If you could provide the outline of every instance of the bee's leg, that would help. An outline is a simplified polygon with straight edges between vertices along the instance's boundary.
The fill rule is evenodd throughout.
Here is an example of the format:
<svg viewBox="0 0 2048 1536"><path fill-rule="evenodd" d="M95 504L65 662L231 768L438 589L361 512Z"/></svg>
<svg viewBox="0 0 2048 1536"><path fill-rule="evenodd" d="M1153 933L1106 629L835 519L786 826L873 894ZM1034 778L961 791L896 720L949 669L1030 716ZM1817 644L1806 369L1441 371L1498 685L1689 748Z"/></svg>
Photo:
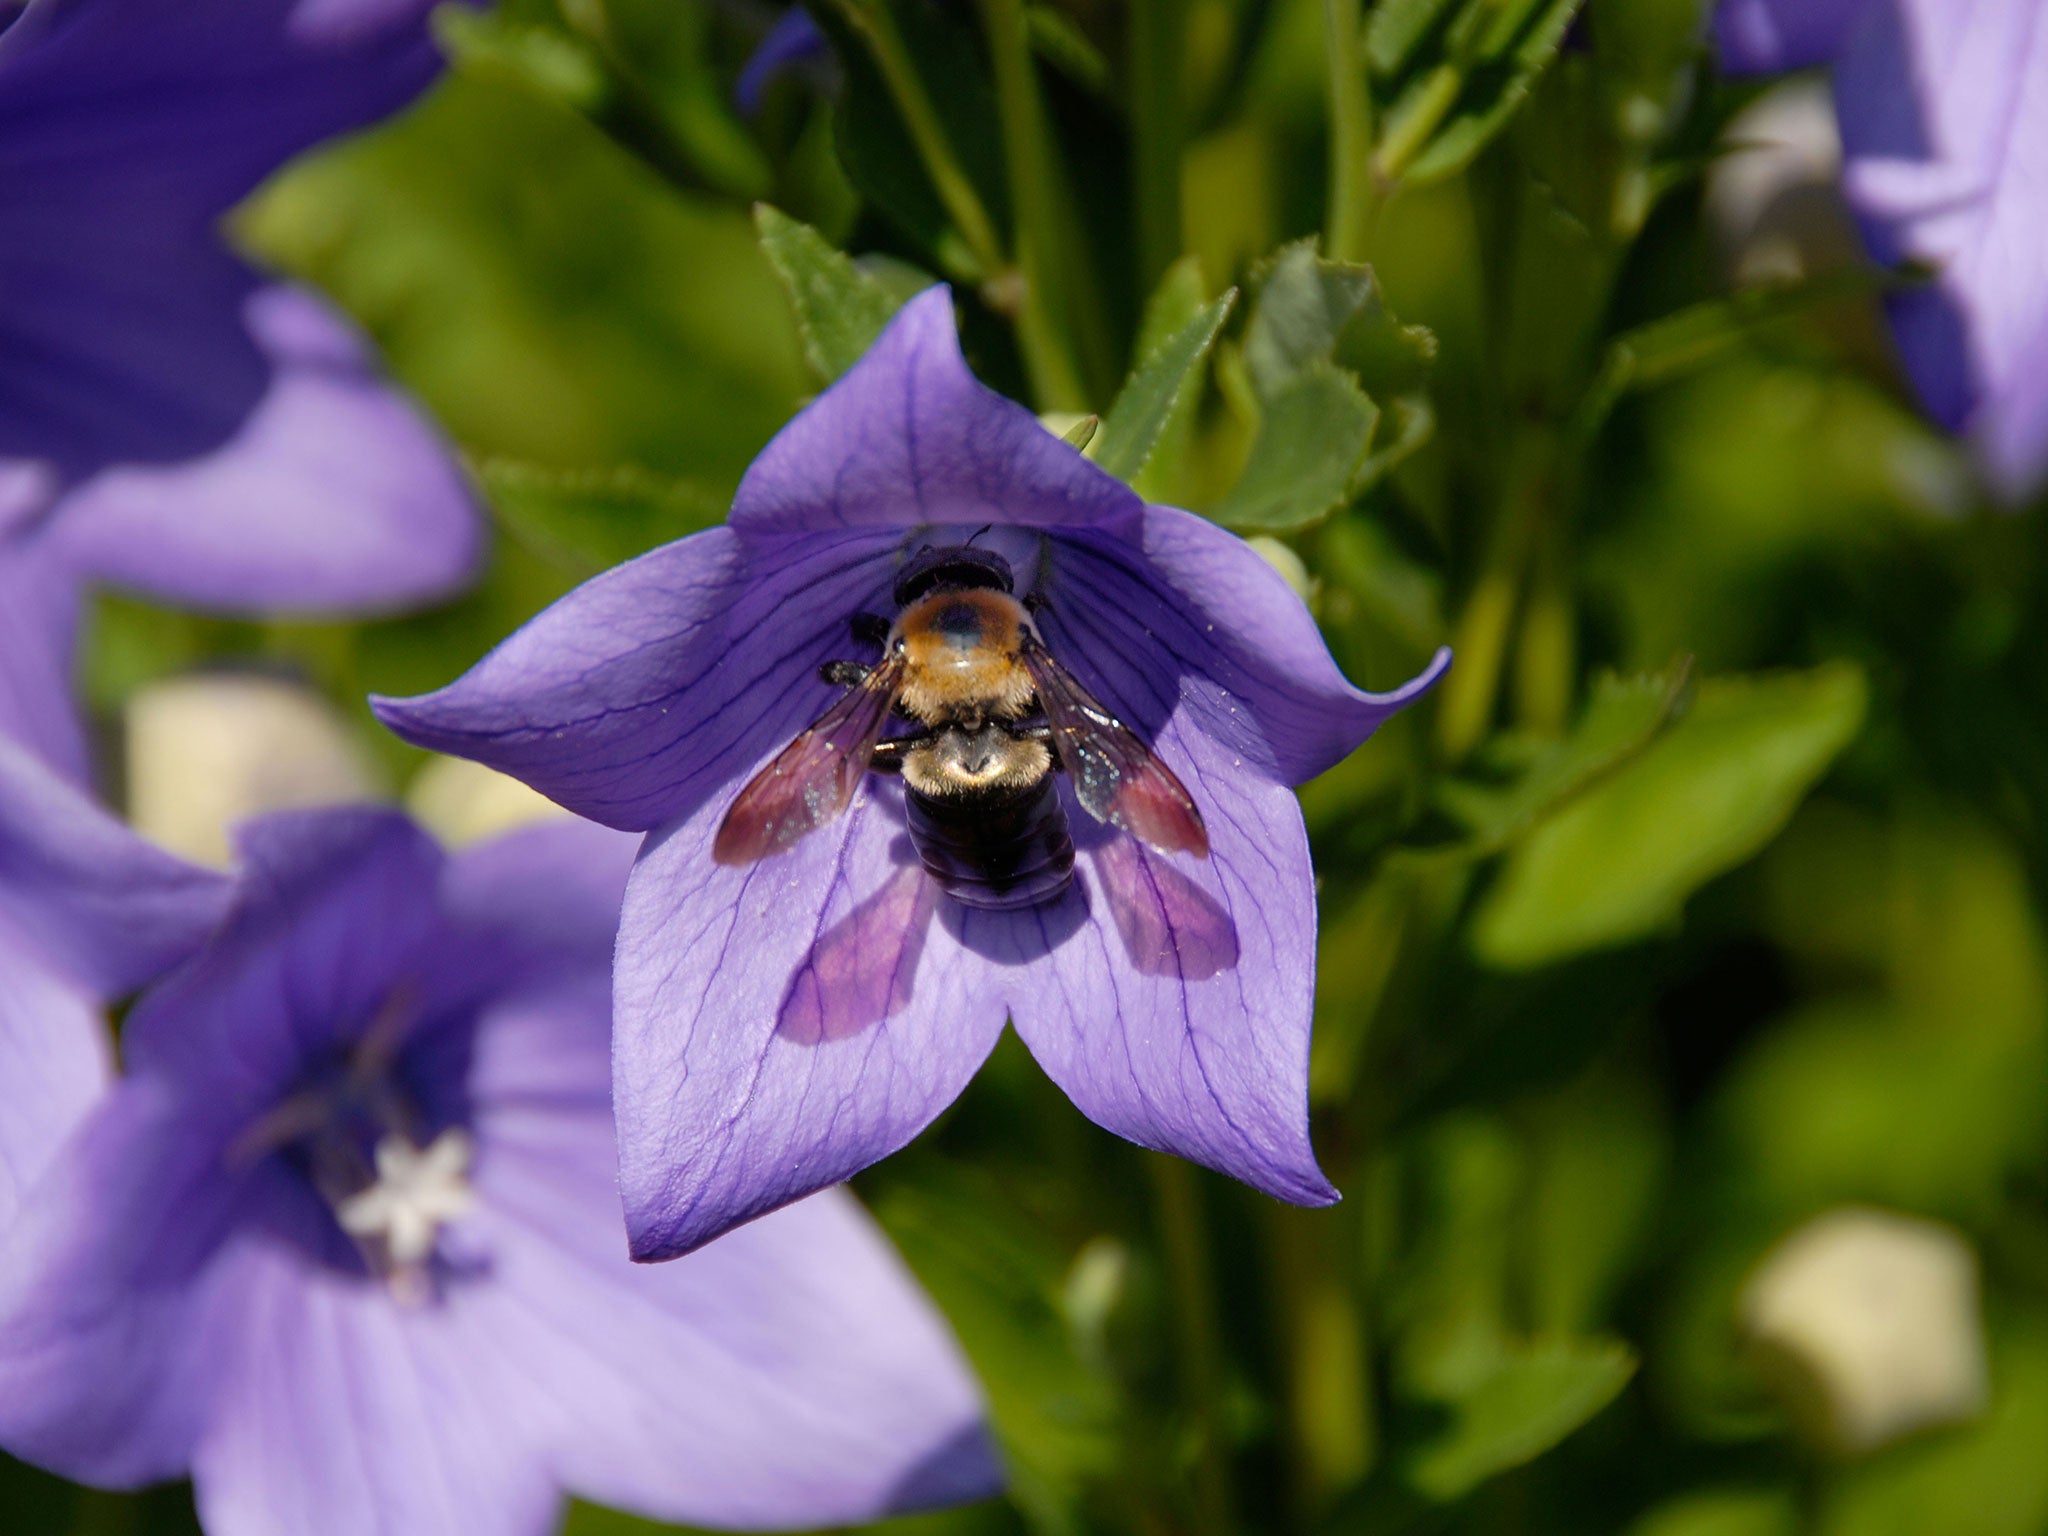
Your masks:
<svg viewBox="0 0 2048 1536"><path fill-rule="evenodd" d="M869 613L857 613L850 619L850 628L854 639L858 642L880 648L884 646L892 625L890 620L880 615Z"/></svg>
<svg viewBox="0 0 2048 1536"><path fill-rule="evenodd" d="M829 685L847 688L856 687L865 682L873 669L866 664L850 661L836 660L827 662L820 667L818 674L821 680Z"/></svg>
<svg viewBox="0 0 2048 1536"><path fill-rule="evenodd" d="M901 771L904 757L912 748L929 743L934 738L931 732L914 735L890 738L877 743L870 758L869 767L877 772L894 773Z"/></svg>
<svg viewBox="0 0 2048 1536"><path fill-rule="evenodd" d="M1037 742L1046 747L1051 756L1053 771L1065 771L1065 762L1057 750L1050 722L1040 721L1013 728L1011 733L1016 739Z"/></svg>
<svg viewBox="0 0 2048 1536"><path fill-rule="evenodd" d="M1049 599L1041 592L1035 589L1026 593L1020 601L1027 613L1035 617L1039 612L1049 610L1052 606Z"/></svg>

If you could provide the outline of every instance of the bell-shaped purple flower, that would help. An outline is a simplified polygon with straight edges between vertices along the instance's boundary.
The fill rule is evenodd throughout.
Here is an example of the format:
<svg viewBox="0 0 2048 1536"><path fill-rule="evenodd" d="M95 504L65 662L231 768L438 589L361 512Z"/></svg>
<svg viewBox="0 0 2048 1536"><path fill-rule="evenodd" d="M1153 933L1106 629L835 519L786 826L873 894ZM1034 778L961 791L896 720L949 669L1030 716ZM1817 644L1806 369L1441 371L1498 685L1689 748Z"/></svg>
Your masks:
<svg viewBox="0 0 2048 1536"><path fill-rule="evenodd" d="M1769 71L1830 62L1844 157L1843 188L1874 259L1886 265L1917 264L1931 271L1933 280L1904 287L1886 301L1900 352L1926 410L1943 426L1969 436L1992 486L2009 499L2025 499L2048 477L2048 257L2048 89L2048 7L2030 0L1723 0L1715 28L1730 68Z"/></svg>
<svg viewBox="0 0 2048 1536"><path fill-rule="evenodd" d="M609 952L631 841L563 820L449 858L401 815L353 809L286 814L245 827L235 902L197 955L140 998L122 1031L125 1072L30 1191L0 1250L0 1446L80 1480L118 1487L191 1472L203 1524L215 1536L303 1532L541 1533L554 1525L564 1488L658 1518L741 1528L844 1523L990 1491L996 1477L972 1383L943 1324L853 1202L833 1192L660 1271L629 1265L620 1240L609 1097Z"/></svg>
<svg viewBox="0 0 2048 1536"><path fill-rule="evenodd" d="M215 229L223 214L285 160L322 139L398 109L432 80L441 64L427 26L428 0L35 0L0 36L0 728L78 778L85 754L66 686L81 586L123 585L177 603L232 610L384 610L447 594L472 574L483 531L467 488L437 432L383 379L355 329L310 292L263 277L226 250Z"/></svg>
<svg viewBox="0 0 2048 1536"><path fill-rule="evenodd" d="M16 744L0 736L0 1233L7 1231L22 1196L105 1085L110 1062L102 1004L151 979L189 953L219 917L229 896L225 878L181 863L136 837Z"/></svg>
<svg viewBox="0 0 2048 1536"><path fill-rule="evenodd" d="M948 293L936 288L909 303L863 360L780 433L744 477L729 524L654 551L579 587L440 694L378 705L399 735L512 772L583 816L649 833L630 881L617 956L614 1076L629 1227L636 1257L664 1258L864 1167L904 1145L953 1100L1011 1020L1043 1066L1090 1118L1133 1141L1195 1159L1300 1204L1335 1199L1308 1144L1306 1086L1316 913L1304 822L1290 786L1333 765L1435 681L1448 657L1393 695L1362 694L1340 676L1305 607L1279 574L1235 536L1187 512L1151 506L971 376L959 352ZM1070 774L1054 775L1078 867L1059 899L1005 911L969 905L939 887L909 834L900 783L853 762L850 806L777 853L737 864L713 856L720 828L742 787L845 691L820 678L821 664L859 658L849 620L887 615L907 556L969 542L1006 562L1046 651L1184 785L1206 827L1207 856L1152 848L1083 809Z"/></svg>

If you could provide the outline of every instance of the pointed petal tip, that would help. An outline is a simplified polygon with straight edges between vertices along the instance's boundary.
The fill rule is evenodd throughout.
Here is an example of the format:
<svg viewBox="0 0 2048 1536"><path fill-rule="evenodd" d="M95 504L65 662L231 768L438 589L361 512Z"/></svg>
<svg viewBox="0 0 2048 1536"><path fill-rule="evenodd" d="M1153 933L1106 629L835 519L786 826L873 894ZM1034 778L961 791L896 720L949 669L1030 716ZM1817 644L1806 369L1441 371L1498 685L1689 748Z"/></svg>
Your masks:
<svg viewBox="0 0 2048 1536"><path fill-rule="evenodd" d="M987 1421L978 1418L962 1426L909 1469L886 1496L883 1512L892 1516L912 1515L956 1506L996 1496L1005 1490L1009 1479Z"/></svg>

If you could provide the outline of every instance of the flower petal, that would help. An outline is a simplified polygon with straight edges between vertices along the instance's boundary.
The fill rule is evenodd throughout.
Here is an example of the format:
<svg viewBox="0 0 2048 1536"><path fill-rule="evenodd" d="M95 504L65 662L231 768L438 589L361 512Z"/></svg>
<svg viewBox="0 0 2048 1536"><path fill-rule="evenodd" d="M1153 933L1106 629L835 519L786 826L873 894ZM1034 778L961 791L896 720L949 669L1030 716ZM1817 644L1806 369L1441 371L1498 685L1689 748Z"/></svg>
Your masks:
<svg viewBox="0 0 2048 1536"><path fill-rule="evenodd" d="M809 13L799 4L790 6L775 23L742 68L733 88L733 100L742 112L750 116L758 112L768 87L785 73L802 64L830 56L830 43Z"/></svg>
<svg viewBox="0 0 2048 1536"><path fill-rule="evenodd" d="M604 975L609 969L625 886L641 839L585 821L562 818L521 828L457 853L449 859L442 882L441 909L456 926L525 957L546 953Z"/></svg>
<svg viewBox="0 0 2048 1536"><path fill-rule="evenodd" d="M1056 656L1149 737L1172 709L1184 705L1191 720L1242 760L1243 769L1286 784L1300 783L1334 765L1368 738L1382 722L1432 688L1449 666L1449 651L1441 651L1423 673L1391 693L1371 694L1353 687L1340 673L1305 605L1280 574L1238 537L1191 513L1157 506L1145 508L1140 550L1121 537L1064 531L1053 537L1050 574L1039 590L1050 605L1039 613L1039 625Z"/></svg>
<svg viewBox="0 0 2048 1536"><path fill-rule="evenodd" d="M196 950L227 905L230 884L221 876L184 863L140 839L13 742L0 737L0 922L11 922L32 939L47 960L102 997L132 990Z"/></svg>
<svg viewBox="0 0 2048 1536"><path fill-rule="evenodd" d="M940 523L1093 526L1135 517L1141 505L1133 492L1044 429L1030 412L977 382L961 355L948 289L938 285L907 303L863 358L777 435L748 469L734 502L730 525L745 538Z"/></svg>
<svg viewBox="0 0 2048 1536"><path fill-rule="evenodd" d="M46 541L30 538L11 540L0 534L0 738L13 738L70 781L83 784L89 775L89 762L82 723L72 696L71 677L79 611L77 578L50 554Z"/></svg>
<svg viewBox="0 0 2048 1536"><path fill-rule="evenodd" d="M659 1519L740 1529L852 1524L902 1509L992 1493L1000 1478L982 1431L978 1394L945 1325L853 1200L834 1190L804 1201L664 1266L628 1265L617 1215L615 1150L602 1073L609 1013L601 992L540 1009L522 997L513 1034L493 1015L479 1029L477 1238L491 1253L491 1285L455 1299L476 1306L470 1320L482 1347L514 1354L534 1409L552 1420L543 1442L561 1480L578 1494ZM508 1088L508 1073L491 1061L533 1055L559 1064L557 1093ZM578 1040L590 1046L587 1072L569 1066ZM540 1035L560 1037L532 1052Z"/></svg>
<svg viewBox="0 0 2048 1536"><path fill-rule="evenodd" d="M291 0L192 0L176 6L128 0L88 5L39 0L0 37L0 213L0 405L0 458L48 462L69 485L112 463L177 461L222 447L264 390L265 361L242 327L241 305L257 279L221 247L214 220L285 160L326 136L375 120L411 100L442 67L421 0L381 8L374 24L348 29L302 25Z"/></svg>
<svg viewBox="0 0 2048 1536"><path fill-rule="evenodd" d="M1836 70L1836 99L1845 157L1844 187L1875 259L1886 264L1915 260L1936 270L1936 281L1898 293L1889 300L1896 337L1923 402L1937 421L1978 438L1996 485L2011 498L2024 498L2048 475L2048 413L2038 360L2048 336L2048 250L2037 235L2048 208L2048 96L2037 85L2048 71L2048 14L2033 0L1897 0L1873 9L1868 22L1850 36Z"/></svg>
<svg viewBox="0 0 2048 1536"><path fill-rule="evenodd" d="M201 956L143 997L123 1028L123 1054L131 1073L202 1085L203 1119L232 1127L269 1109L306 1069L341 1042L356 1037L384 1009L434 981L428 960L441 933L435 902L443 855L425 834L395 811L354 808L277 814L246 825L239 840L244 867L233 907Z"/></svg>
<svg viewBox="0 0 2048 1536"><path fill-rule="evenodd" d="M518 1411L537 1394L508 1357L511 1340L481 1337L454 1297L448 1306L401 1307L383 1289L336 1270L309 1268L275 1247L259 1255L243 1298L235 1368L222 1385L192 1465L198 1511L210 1536L270 1536L277 1532L343 1531L378 1536L431 1532L457 1536L544 1536L560 1519L560 1494L544 1462L536 1423Z"/></svg>
<svg viewBox="0 0 2048 1536"><path fill-rule="evenodd" d="M850 653L848 620L884 599L901 538L895 532L810 540L802 551L778 550L756 559L729 528L715 528L653 551L581 585L524 626L455 684L417 699L373 699L380 720L408 742L481 762L521 779L577 813L616 828L641 831L691 814L711 795L763 760L826 707L834 692L815 678L819 664Z"/></svg>
<svg viewBox="0 0 2048 1536"><path fill-rule="evenodd" d="M0 1233L5 1233L24 1194L107 1083L111 1067L109 1034L96 999L48 970L31 949L0 924Z"/></svg>
<svg viewBox="0 0 2048 1536"><path fill-rule="evenodd" d="M304 290L278 284L252 291L240 311L266 368L262 391L222 444L171 464L120 464L104 469L64 497L52 515L51 534L80 569L106 581L199 606L244 610L278 606L331 611L408 606L452 593L472 578L482 552L482 520L447 446L423 416L379 374L360 335L321 301Z"/></svg>
<svg viewBox="0 0 2048 1536"><path fill-rule="evenodd" d="M194 1132L176 1098L162 1083L130 1081L115 1086L31 1190L0 1248L0 1445L71 1478L106 1486L129 1486L182 1474L211 1407L213 1389L234 1351L236 1249L222 1246L254 1175L229 1176L217 1140Z"/></svg>
<svg viewBox="0 0 2048 1536"><path fill-rule="evenodd" d="M714 863L710 845L730 794L649 839L628 885L616 967L614 1079L628 1225L635 1257L652 1260L684 1253L728 1228L849 1176L907 1143L953 1100L993 1047L1005 1019L993 966L960 947L925 902L899 900L896 874L914 858L904 834L899 790L871 779L846 815L768 859L739 868ZM850 922L862 932L852 944L834 932ZM866 957L853 974L840 973L849 953Z"/></svg>
<svg viewBox="0 0 2048 1536"><path fill-rule="evenodd" d="M1121 834L1108 835L1069 804L1081 865L1071 903L1086 902L1088 917L1062 942L1045 947L1031 928L1052 914L966 914L965 941L1000 959L1008 946L1027 965L1005 976L1014 1026L1047 1072L1090 1119L1135 1143L1195 1160L1296 1204L1321 1205L1338 1198L1316 1164L1308 1133L1307 1089L1316 923L1313 878L1302 816L1292 790L1246 773L1231 751L1181 713L1156 734L1155 749L1182 779L1204 813L1212 846L1208 860L1159 855Z"/></svg>
<svg viewBox="0 0 2048 1536"><path fill-rule="evenodd" d="M1713 17L1713 29L1724 67L1733 72L1780 72L1800 69L1832 60L1856 24L1873 9L1868 0L1722 0Z"/></svg>

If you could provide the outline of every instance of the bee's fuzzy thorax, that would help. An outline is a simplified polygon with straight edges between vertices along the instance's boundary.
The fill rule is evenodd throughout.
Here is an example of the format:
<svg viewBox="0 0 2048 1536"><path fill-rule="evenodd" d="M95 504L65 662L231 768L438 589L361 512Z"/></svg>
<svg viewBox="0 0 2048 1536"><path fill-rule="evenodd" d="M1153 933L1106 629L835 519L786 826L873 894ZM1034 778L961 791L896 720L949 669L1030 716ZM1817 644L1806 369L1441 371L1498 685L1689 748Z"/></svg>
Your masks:
<svg viewBox="0 0 2048 1536"><path fill-rule="evenodd" d="M906 711L923 722L934 725L964 717L1019 718L1031 707L1035 687L1021 659L1024 638L1030 631L1030 619L1017 600L997 591L940 589L916 601L898 617L888 641L892 651L900 651L906 663L900 701Z"/></svg>

